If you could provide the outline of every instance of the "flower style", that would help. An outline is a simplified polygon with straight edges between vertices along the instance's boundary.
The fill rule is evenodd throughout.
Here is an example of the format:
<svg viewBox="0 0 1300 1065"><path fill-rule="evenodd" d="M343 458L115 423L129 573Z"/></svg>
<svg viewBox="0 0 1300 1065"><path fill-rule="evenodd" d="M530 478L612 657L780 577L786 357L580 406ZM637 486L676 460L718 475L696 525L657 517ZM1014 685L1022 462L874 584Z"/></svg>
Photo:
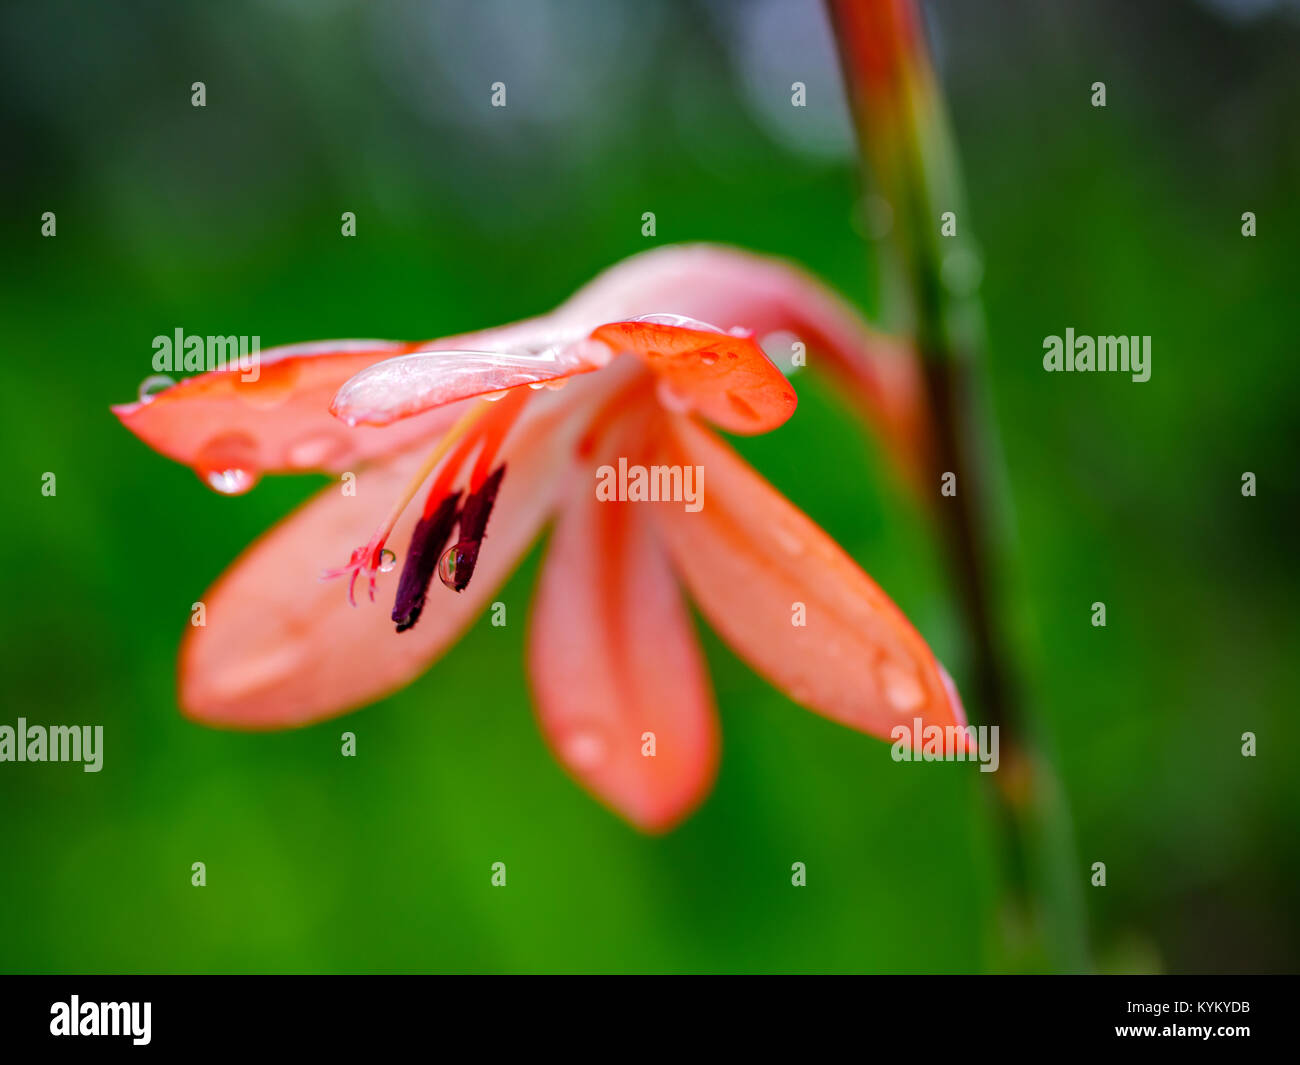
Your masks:
<svg viewBox="0 0 1300 1065"><path fill-rule="evenodd" d="M726 248L681 245L638 255L604 273L551 314L496 329L424 343L340 340L264 351L258 381L243 381L235 370L205 373L114 412L145 443L192 468L220 492L247 491L263 473L353 473L351 495L334 483L253 544L205 595L206 626L189 628L179 655L179 702L186 715L213 726L267 730L304 725L371 702L412 680L453 643L486 604L552 515L555 520L527 630L528 669L542 732L562 764L597 797L645 831L665 831L694 809L711 788L720 746L710 686L680 586L734 651L794 700L843 724L885 738L895 724L964 725L957 691L921 637L887 596L823 531L752 470L705 423L739 435L772 431L796 410L795 391L757 343L770 333L792 333L847 383L894 454L918 469L925 433L915 363L813 280L786 264ZM622 461L634 467L702 470L703 506L597 498L597 469ZM391 613L371 603L381 590L394 598Z"/></svg>

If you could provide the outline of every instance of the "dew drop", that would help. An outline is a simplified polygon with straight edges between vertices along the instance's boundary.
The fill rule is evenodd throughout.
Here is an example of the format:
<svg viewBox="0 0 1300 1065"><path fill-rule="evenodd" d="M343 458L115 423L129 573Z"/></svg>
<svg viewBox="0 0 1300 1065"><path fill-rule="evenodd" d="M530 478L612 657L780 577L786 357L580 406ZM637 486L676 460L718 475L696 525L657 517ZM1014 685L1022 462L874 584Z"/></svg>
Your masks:
<svg viewBox="0 0 1300 1065"><path fill-rule="evenodd" d="M884 690L885 698L896 711L909 712L920 706L924 700L924 692L919 682L914 675L895 664L887 662L879 667L878 676Z"/></svg>
<svg viewBox="0 0 1300 1065"><path fill-rule="evenodd" d="M289 445L286 451L286 459L289 466L300 469L316 469L324 467L340 459L349 446L347 441L337 434L321 433L305 437Z"/></svg>
<svg viewBox="0 0 1300 1065"><path fill-rule="evenodd" d="M543 382L544 387L549 391L557 391L565 387L568 383L569 379L566 377L559 377Z"/></svg>
<svg viewBox="0 0 1300 1065"><path fill-rule="evenodd" d="M392 571L395 567L397 559L395 552L390 549L385 548L381 550L380 561L378 568L379 572L387 573Z"/></svg>
<svg viewBox="0 0 1300 1065"><path fill-rule="evenodd" d="M804 547L803 541L797 533L778 524L774 524L771 528L772 536L786 552L792 555L798 555L803 553Z"/></svg>
<svg viewBox="0 0 1300 1065"><path fill-rule="evenodd" d="M156 374L145 378L141 383L138 390L138 401L143 404L150 402L160 393L170 388L176 384L174 379L164 374Z"/></svg>
<svg viewBox="0 0 1300 1065"><path fill-rule="evenodd" d="M462 541L454 544L445 550L439 558L438 567L438 575L443 584L449 588L455 590L457 571L464 557L467 544Z"/></svg>
<svg viewBox="0 0 1300 1065"><path fill-rule="evenodd" d="M528 384L528 389L535 391L540 390L546 387L546 382L532 382Z"/></svg>
<svg viewBox="0 0 1300 1065"><path fill-rule="evenodd" d="M220 470L209 470L205 476L205 481L212 490L224 495L238 495L246 493L253 488L258 479L257 475L247 470L235 468Z"/></svg>
<svg viewBox="0 0 1300 1065"><path fill-rule="evenodd" d="M194 467L200 478L213 490L225 495L236 495L245 493L255 486L259 478L257 470L257 446L251 437L243 433L227 433L213 438L200 449L195 460Z"/></svg>
<svg viewBox="0 0 1300 1065"><path fill-rule="evenodd" d="M498 391L482 394L481 398L488 402L497 402L504 398L508 395L508 390L502 390Z"/></svg>
<svg viewBox="0 0 1300 1065"><path fill-rule="evenodd" d="M259 362L247 372L256 371L256 379L250 379L241 371L234 384L236 395L244 402L257 409L268 409L280 406L291 396L296 386L299 369L299 361L290 359L283 359L263 363Z"/></svg>
<svg viewBox="0 0 1300 1065"><path fill-rule="evenodd" d="M700 360L704 366L711 366L717 363L718 359L718 354L714 351L710 350L700 351Z"/></svg>
<svg viewBox="0 0 1300 1065"><path fill-rule="evenodd" d="M698 331L722 334L724 330L711 324L679 314L655 313L631 317L628 321L690 329Z"/></svg>
<svg viewBox="0 0 1300 1065"><path fill-rule="evenodd" d="M589 730L580 730L573 733L562 742L563 759L576 769L592 769L604 761L606 744L601 735Z"/></svg>

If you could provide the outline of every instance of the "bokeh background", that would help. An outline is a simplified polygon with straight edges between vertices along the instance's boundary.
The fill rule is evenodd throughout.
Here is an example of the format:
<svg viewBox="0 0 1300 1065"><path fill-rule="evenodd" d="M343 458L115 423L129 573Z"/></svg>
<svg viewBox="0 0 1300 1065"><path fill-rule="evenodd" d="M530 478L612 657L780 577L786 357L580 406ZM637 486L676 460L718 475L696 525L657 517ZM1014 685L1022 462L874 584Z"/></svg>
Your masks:
<svg viewBox="0 0 1300 1065"><path fill-rule="evenodd" d="M107 405L133 398L160 332L258 334L264 345L335 336L435 337L546 311L605 266L656 243L719 239L798 260L873 315L881 304L841 87L822 8L804 0L705 2L72 2L49 0L0 11L2 434L10 463L2 529L8 563L0 645L6 722L103 724L105 768L0 763L0 969L7 971L979 971L1007 967L993 826L983 780L969 766L893 764L885 744L805 713L753 675L702 626L725 734L718 787L699 813L666 838L643 838L584 795L549 757L532 719L521 659L537 551L503 590L510 625L477 624L452 654L404 692L349 717L292 733L241 736L185 722L174 704L174 653L194 599L248 541L318 487L320 477L273 479L240 499L221 498L120 429ZM1018 663L1056 762L1073 821L1077 882L1094 966L1107 971L1295 970L1300 782L1296 769L1296 191L1300 186L1300 14L1288 2L942 2L925 7L960 147L983 269L991 389L1014 503ZM947 576L924 521L832 387L807 370L795 420L740 448L891 592L961 681L966 666ZM1043 374L1042 338L1065 329L1153 335L1152 381ZM490 888L489 866L506 861L510 887ZM343 730L358 733L358 758L339 757ZM489 107L491 82L508 84L508 107ZM790 887L791 862L808 863L808 887ZM1107 862L1108 886L1088 887L1089 866ZM357 238L339 236L343 210L358 215ZM807 109L789 106L794 80L808 85ZM1108 627L1090 626L1093 601L1107 602ZM1258 475L1258 497L1241 497L1241 472ZM1242 211L1257 213L1258 237L1240 235ZM190 863L202 860L209 886L190 887ZM1104 111L1087 102L1096 80L1108 85ZM58 237L40 237L45 210L57 212ZM57 472L58 496L40 495L42 472ZM641 237L642 212L657 213L657 237ZM1245 730L1258 735L1258 757L1240 755ZM207 108L189 104L196 80L207 83Z"/></svg>

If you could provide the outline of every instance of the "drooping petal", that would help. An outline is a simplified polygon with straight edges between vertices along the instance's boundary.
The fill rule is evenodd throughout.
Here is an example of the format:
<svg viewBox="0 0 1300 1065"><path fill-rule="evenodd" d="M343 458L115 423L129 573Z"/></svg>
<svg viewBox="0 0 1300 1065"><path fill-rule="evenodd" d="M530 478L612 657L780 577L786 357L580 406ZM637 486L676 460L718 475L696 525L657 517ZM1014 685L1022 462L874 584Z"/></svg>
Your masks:
<svg viewBox="0 0 1300 1065"><path fill-rule="evenodd" d="M149 399L112 408L124 425L154 449L195 469L205 481L237 469L254 479L262 473L313 470L339 472L374 456L395 453L454 420L456 411L431 414L387 433L368 428L350 429L328 415L329 402L341 384L368 365L419 345L384 341L342 340L288 346L261 351L255 374L232 369L209 372L183 380Z"/></svg>
<svg viewBox="0 0 1300 1065"><path fill-rule="evenodd" d="M703 506L696 514L668 504L649 508L688 590L717 631L752 666L797 701L839 722L886 739L895 725L964 725L964 712L949 679L927 645L895 604L830 538L710 432L682 417L666 416L659 439L658 462L703 468Z"/></svg>
<svg viewBox="0 0 1300 1065"><path fill-rule="evenodd" d="M655 314L623 321L599 323L586 337L554 343L535 351L432 350L398 356L369 366L344 384L331 403L331 412L349 424L388 425L448 403L529 385L535 388L605 367L615 354L632 353L663 381L666 401L692 409L730 431L749 434L768 431L785 422L798 403L794 389L750 336L727 333L703 322L675 315Z"/></svg>
<svg viewBox="0 0 1300 1065"><path fill-rule="evenodd" d="M767 432L783 424L794 412L798 401L794 389L751 336L724 332L709 324L677 315L654 314L598 326L591 335L615 352L629 351L639 356L660 379L660 393L664 402L698 413L731 432L746 434Z"/></svg>
<svg viewBox="0 0 1300 1065"><path fill-rule="evenodd" d="M535 397L500 452L511 470L502 487L472 585L460 595L435 584L419 624L408 633L395 633L388 607L396 588L398 571L378 576L382 598L350 608L344 586L318 580L322 569L345 557L378 524L424 458L423 449L384 460L358 473L355 496L343 496L339 484L329 487L255 543L204 595L207 625L188 629L180 657L180 703L186 714L211 725L248 729L280 728L306 724L372 701L410 681L459 636L527 549L554 501L556 487L592 396L575 387L573 394ZM421 509L410 506L399 521L389 542L404 551Z"/></svg>
<svg viewBox="0 0 1300 1065"><path fill-rule="evenodd" d="M603 339L615 352L634 351L664 377L683 402L730 431L764 432L790 417L795 395L756 343L771 334L788 333L805 344L811 364L829 369L863 408L871 424L912 470L922 468L926 441L923 389L917 364L906 346L870 329L849 305L801 270L782 261L718 245L678 245L634 256L602 273L551 314L509 326L421 345L421 352L375 365L348 382L335 399L334 414L356 424L383 425L458 399L528 384L541 384L600 368L609 357Z"/></svg>
<svg viewBox="0 0 1300 1065"><path fill-rule="evenodd" d="M556 314L576 321L609 321L655 313L672 313L692 317L725 329L739 327L750 331L761 341L770 334L788 333L805 344L808 366L830 370L898 460L913 474L927 467L928 423L919 361L906 345L869 327L855 309L807 272L783 260L720 245L682 244L655 249L632 257L608 269L572 297Z"/></svg>
<svg viewBox="0 0 1300 1065"><path fill-rule="evenodd" d="M645 831L665 831L693 810L712 787L718 755L717 724L707 675L689 618L661 545L656 542L647 516L634 503L597 501L592 477L585 464L575 476L547 553L529 625L529 670L542 731L562 764L592 793Z"/></svg>

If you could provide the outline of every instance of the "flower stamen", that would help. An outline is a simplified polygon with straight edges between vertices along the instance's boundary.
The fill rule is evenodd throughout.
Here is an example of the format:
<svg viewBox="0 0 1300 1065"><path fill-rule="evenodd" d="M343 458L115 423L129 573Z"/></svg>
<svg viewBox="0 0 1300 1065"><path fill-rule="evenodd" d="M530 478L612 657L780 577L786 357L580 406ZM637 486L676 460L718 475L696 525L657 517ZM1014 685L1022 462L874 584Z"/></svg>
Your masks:
<svg viewBox="0 0 1300 1065"><path fill-rule="evenodd" d="M422 612L432 576L438 565L443 548L459 516L458 505L462 493L458 491L443 498L432 514L422 517L416 526L401 574L391 618L396 624L396 631L400 633L414 627Z"/></svg>
<svg viewBox="0 0 1300 1065"><path fill-rule="evenodd" d="M349 576L348 599L351 605L356 606L355 587L358 577L364 576L367 580L369 597L373 602L377 574L383 562L383 554L388 538L404 510L429 475L457 444L469 434L484 416L492 412L493 407L485 402L473 405L440 439L397 499L387 515L363 547L355 549L345 565L323 571L320 579L325 580Z"/></svg>

